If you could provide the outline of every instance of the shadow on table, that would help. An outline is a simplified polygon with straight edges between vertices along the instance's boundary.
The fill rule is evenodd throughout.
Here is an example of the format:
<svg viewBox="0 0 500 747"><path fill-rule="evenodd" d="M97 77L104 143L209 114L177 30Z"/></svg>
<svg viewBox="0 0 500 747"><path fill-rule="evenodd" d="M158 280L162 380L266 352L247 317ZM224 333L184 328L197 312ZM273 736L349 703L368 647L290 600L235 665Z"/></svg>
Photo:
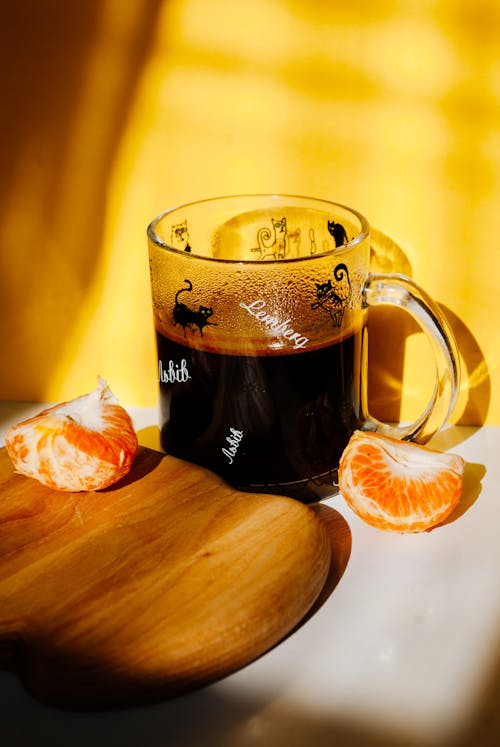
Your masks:
<svg viewBox="0 0 500 747"><path fill-rule="evenodd" d="M81 713L59 710L35 701L27 694L14 673L0 673L0 696L2 719L2 744L15 747L67 747L108 747L113 744L122 747L290 747L368 747L487 747L496 747L500 724L500 655L492 661L489 678L485 681L472 716L452 733L430 739L427 725L414 720L407 725L388 703L375 722L363 707L363 672L359 671L360 701L356 717L343 713L342 704L336 704L337 712L328 714L288 697L289 686L300 676L304 663L296 657L308 655L292 645L288 672L280 673L277 681L268 684L262 674L258 676L258 686L253 683L251 668L262 664L258 661L229 677L198 691L156 704L119 710L106 710ZM348 525L338 512L322 504L313 507L328 527L334 561L325 589L303 625L330 599L347 566L351 551L351 537ZM294 631L288 638L293 641Z"/></svg>
<svg viewBox="0 0 500 747"><path fill-rule="evenodd" d="M305 666L302 660L308 654L292 646L286 664L287 672L279 672L278 680L268 683L261 673L254 682L251 669L262 665L258 660L237 673L203 689L155 704L119 710L92 711L83 713L60 710L37 702L26 693L15 674L0 672L0 696L2 720L2 744L15 747L67 747L108 747L113 744L125 747L257 747L380 747L496 747L500 724L500 655L492 659L489 677L484 682L482 692L474 693L477 705L454 731L430 737L428 726L417 719L405 721L390 704L383 704L384 712L375 719L368 714L363 703L363 672L359 671L360 701L355 717L343 711L342 704L336 703L337 712L329 714L290 697L289 689ZM351 537L348 525L338 512L321 503L314 507L329 529L334 561L326 587L304 624L330 598L348 563L351 550ZM423 710L415 707L417 715Z"/></svg>
<svg viewBox="0 0 500 747"><path fill-rule="evenodd" d="M498 707L500 696L500 668L497 661L497 668L486 687L475 717L461 730L448 737L430 738L409 728L402 730L370 724L364 713L361 701L357 722L338 715L316 714L294 703L293 708L279 703L280 693L274 693L274 697L236 694L230 695L227 688L223 691L216 686L157 705L122 711L81 714L57 711L31 700L17 682L11 681L12 675L1 674L0 691L2 695L2 743L11 747L40 747L49 743L53 747L89 747L108 747L113 744L128 747L304 747L311 745L315 747L416 747L497 747L500 727L500 714Z"/></svg>

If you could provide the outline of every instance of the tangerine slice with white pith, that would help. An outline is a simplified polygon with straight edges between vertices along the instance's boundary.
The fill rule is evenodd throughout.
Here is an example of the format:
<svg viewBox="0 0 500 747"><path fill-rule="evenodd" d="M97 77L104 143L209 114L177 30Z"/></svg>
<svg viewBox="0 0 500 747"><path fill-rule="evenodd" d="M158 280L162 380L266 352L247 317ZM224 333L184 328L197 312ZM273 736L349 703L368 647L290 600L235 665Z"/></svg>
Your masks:
<svg viewBox="0 0 500 747"><path fill-rule="evenodd" d="M443 522L455 508L461 496L465 463L460 455L432 450L421 445L370 432L355 431L341 457L339 468L339 491L353 511L367 523L380 529L402 532L417 532L424 531Z"/></svg>
<svg viewBox="0 0 500 747"><path fill-rule="evenodd" d="M138 447L138 442L131 418L115 397L105 381L98 376L98 386L92 392L69 401L49 407L37 415L10 427L5 434L6 450L17 472L36 479L50 488L67 491L88 491L102 489L114 483L129 472Z"/></svg>

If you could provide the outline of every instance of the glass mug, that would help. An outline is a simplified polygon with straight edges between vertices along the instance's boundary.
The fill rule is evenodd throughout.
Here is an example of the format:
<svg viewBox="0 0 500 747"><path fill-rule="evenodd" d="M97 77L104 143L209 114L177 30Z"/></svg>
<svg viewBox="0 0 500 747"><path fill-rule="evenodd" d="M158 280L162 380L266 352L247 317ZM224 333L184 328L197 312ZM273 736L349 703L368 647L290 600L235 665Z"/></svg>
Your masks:
<svg viewBox="0 0 500 747"><path fill-rule="evenodd" d="M370 274L370 226L357 210L314 198L273 195L217 197L162 212L148 227L148 236L153 309L157 341L161 446L170 455L207 467L237 488L306 496L314 486L334 483L340 457L354 429L375 430L387 435L424 442L447 420L457 398L459 369L455 341L439 308L414 282L400 274ZM385 424L370 416L367 400L367 314L370 307L384 304L405 309L425 331L432 345L436 367L436 383L430 402L415 423L396 425Z"/></svg>

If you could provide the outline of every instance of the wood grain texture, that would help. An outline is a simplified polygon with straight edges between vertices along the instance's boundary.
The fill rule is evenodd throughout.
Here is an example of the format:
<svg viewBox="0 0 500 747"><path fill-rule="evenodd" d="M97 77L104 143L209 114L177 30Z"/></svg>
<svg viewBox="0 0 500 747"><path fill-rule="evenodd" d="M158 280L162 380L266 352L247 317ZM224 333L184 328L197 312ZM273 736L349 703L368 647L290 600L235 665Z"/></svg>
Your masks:
<svg viewBox="0 0 500 747"><path fill-rule="evenodd" d="M4 449L0 450L0 664L17 669L28 690L37 698L62 707L77 708L119 706L172 696L212 681L239 668L272 647L294 628L317 600L331 571L330 543L325 525L311 508L289 498L238 492L210 472L141 446L129 476L103 492L67 493L50 490L35 481L15 473Z"/></svg>

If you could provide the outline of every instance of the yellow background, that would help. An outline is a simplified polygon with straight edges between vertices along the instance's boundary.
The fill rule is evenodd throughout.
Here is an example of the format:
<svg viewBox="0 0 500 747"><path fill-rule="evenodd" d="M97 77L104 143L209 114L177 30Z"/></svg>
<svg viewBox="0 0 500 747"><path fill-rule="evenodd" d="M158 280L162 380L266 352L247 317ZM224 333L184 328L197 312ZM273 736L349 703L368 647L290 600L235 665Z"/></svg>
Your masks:
<svg viewBox="0 0 500 747"><path fill-rule="evenodd" d="M387 269L406 269L443 306L462 350L464 377L455 421L500 424L499 358L500 288L497 257L500 241L500 4L495 0L352 0L348 2L315 0L26 0L4 5L0 44L2 91L0 197L1 399L54 401L73 397L93 389L99 372L123 402L132 405L155 405L157 385L145 231L150 220L164 208L187 201L230 193L281 192L327 198L352 205L400 243L405 255L387 260ZM401 321L387 334L387 316L372 319L371 392L374 410L386 417L412 417L427 399L433 375L426 341Z"/></svg>

